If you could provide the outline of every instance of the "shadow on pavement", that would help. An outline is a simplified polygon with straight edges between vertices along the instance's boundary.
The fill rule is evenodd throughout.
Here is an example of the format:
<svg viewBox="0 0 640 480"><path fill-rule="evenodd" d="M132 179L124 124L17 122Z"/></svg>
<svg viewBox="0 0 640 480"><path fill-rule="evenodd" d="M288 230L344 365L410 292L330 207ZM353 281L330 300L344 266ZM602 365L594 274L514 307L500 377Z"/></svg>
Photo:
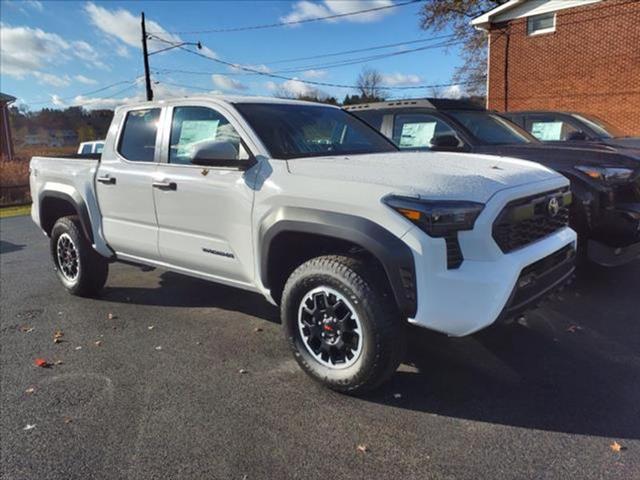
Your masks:
<svg viewBox="0 0 640 480"><path fill-rule="evenodd" d="M567 433L622 438L640 439L640 304L637 287L640 281L640 265L634 264L617 270L591 269L582 272L576 286L538 311L529 315L526 326L516 324L494 327L467 338L451 339L420 329L413 329L406 359L416 369L402 369L380 390L372 393L366 400L402 408L452 417L512 426ZM395 399L393 393L401 393L402 399Z"/></svg>
<svg viewBox="0 0 640 480"><path fill-rule="evenodd" d="M0 254L9 253L16 251L22 250L26 246L23 244L16 244L4 240L0 240Z"/></svg>
<svg viewBox="0 0 640 480"><path fill-rule="evenodd" d="M580 272L577 283L559 298L529 316L526 324L500 325L466 338L453 339L418 328L412 328L406 357L409 368L402 368L380 389L362 399L401 408L458 418L518 427L613 438L640 438L640 322L637 286L640 282L640 267L635 264L619 269L587 269ZM166 271L159 276L160 285L154 288L122 287L106 287L103 300L144 305L186 307L212 307L236 311L279 324L278 309L269 304L259 295ZM396 399L393 393L401 393L402 398Z"/></svg>
<svg viewBox="0 0 640 480"><path fill-rule="evenodd" d="M278 308L268 303L262 295L170 272L164 272L159 275L159 286L154 288L134 287L105 287L101 296L102 300L125 303L132 303L141 305L180 307L210 307L240 312L276 323L280 323Z"/></svg>

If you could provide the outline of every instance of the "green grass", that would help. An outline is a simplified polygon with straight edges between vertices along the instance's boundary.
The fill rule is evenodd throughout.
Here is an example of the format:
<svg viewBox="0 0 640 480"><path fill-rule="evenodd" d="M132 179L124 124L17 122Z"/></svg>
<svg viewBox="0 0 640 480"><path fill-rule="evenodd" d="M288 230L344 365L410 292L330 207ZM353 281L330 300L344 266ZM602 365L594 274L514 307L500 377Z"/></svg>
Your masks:
<svg viewBox="0 0 640 480"><path fill-rule="evenodd" d="M0 207L0 218L5 218L18 216L29 215L31 209L31 205L20 205L18 206Z"/></svg>

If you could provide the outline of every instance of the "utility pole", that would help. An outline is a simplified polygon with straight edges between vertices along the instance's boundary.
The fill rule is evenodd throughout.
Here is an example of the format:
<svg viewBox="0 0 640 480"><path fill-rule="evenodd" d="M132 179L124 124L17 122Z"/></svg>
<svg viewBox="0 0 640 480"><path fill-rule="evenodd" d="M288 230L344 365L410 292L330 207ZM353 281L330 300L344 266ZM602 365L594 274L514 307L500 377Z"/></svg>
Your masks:
<svg viewBox="0 0 640 480"><path fill-rule="evenodd" d="M153 100L153 91L151 87L151 83L149 67L149 62L148 58L149 56L147 46L147 37L145 23L145 15L142 11L141 16L142 43L144 62L145 75L146 89L146 96L148 101Z"/></svg>

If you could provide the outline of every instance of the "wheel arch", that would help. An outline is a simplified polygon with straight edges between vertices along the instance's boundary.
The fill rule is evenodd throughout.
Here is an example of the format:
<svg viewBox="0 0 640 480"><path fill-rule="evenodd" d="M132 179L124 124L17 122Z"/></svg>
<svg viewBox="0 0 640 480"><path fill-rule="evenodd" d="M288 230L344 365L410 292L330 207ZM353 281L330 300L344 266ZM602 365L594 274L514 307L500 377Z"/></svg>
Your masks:
<svg viewBox="0 0 640 480"><path fill-rule="evenodd" d="M298 207L282 207L268 214L261 223L258 234L260 280L265 287L271 289L274 300L279 301L279 294L289 273L297 266L310 258L327 253L354 252L368 254L378 263L385 275L399 309L403 316L410 317L414 316L417 309L414 257L408 245L383 227L367 219L352 215Z"/></svg>
<svg viewBox="0 0 640 480"><path fill-rule="evenodd" d="M40 224L43 231L49 236L57 220L62 217L70 215L76 215L79 217L83 233L88 240L93 244L93 233L91 227L91 223L87 207L82 198L78 194L77 198L64 192L54 191L43 191L38 199Z"/></svg>

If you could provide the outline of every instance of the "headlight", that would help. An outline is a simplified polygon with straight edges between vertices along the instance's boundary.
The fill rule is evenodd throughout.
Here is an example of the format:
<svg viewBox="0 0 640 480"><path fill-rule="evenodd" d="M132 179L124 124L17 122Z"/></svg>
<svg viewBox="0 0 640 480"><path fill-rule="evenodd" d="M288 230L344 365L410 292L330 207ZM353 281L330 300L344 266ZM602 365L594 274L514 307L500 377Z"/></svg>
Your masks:
<svg viewBox="0 0 640 480"><path fill-rule="evenodd" d="M472 230L475 222L484 207L481 203L461 201L431 201L399 196L390 196L383 199L384 203L395 210L420 228L429 235L433 237L444 237L451 233L463 230Z"/></svg>
<svg viewBox="0 0 640 480"><path fill-rule="evenodd" d="M634 172L632 169L624 168L607 167L587 166L576 166L575 168L589 176L591 178L610 184L624 183L630 179Z"/></svg>

